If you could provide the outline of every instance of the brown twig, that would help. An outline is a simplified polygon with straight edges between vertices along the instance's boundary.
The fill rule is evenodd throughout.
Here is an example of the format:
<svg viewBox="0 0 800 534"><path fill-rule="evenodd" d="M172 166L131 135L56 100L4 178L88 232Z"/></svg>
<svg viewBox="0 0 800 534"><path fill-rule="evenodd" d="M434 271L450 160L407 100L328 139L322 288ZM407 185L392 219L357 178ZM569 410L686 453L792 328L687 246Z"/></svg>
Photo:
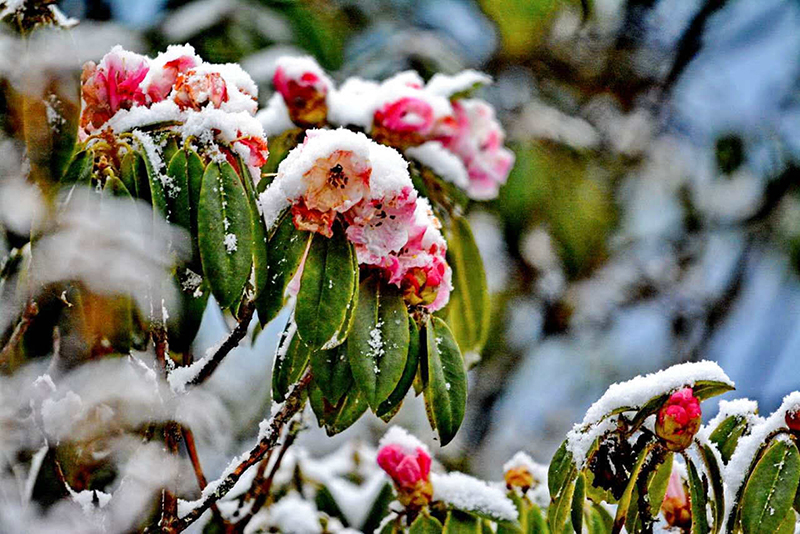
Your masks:
<svg viewBox="0 0 800 534"><path fill-rule="evenodd" d="M185 445L197 479L198 485L201 491L207 486L207 481L197 452L196 443L191 429L187 425L182 425L181 429ZM222 518L216 503L211 505L212 514L221 519Z"/></svg>
<svg viewBox="0 0 800 534"><path fill-rule="evenodd" d="M177 506L178 502L177 495L169 489L165 488L163 490L161 519L159 523L162 532L175 532L175 525L178 519ZM167 449L170 454L177 455L179 442L181 438L180 426L175 421L170 421L165 424L164 430L165 444Z"/></svg>
<svg viewBox="0 0 800 534"><path fill-rule="evenodd" d="M176 525L176 531L180 532L199 519L208 508L228 493L246 470L261 460L263 456L275 447L285 424L305 406L305 391L311 379L311 372L309 368L294 386L279 411L272 416L267 429L262 437L249 453L246 458L242 461L226 475L212 483L214 490L201 498L199 503L188 513L179 519Z"/></svg>
<svg viewBox="0 0 800 534"><path fill-rule="evenodd" d="M294 420L287 431L287 433L275 462L272 467L269 474L266 479L260 481L255 485L254 502L249 512L239 523L244 527L264 505L269 496L272 484L275 476L289 447L293 444L299 432L303 426L300 421Z"/></svg>
<svg viewBox="0 0 800 534"><path fill-rule="evenodd" d="M39 309L37 303L30 299L24 310L20 319L8 341L0 353L0 365L5 364L9 359L11 353L19 343L33 320L38 315Z"/></svg>
<svg viewBox="0 0 800 534"><path fill-rule="evenodd" d="M193 385L199 385L211 376L211 375L230 351L234 349L245 336L252 318L255 308L254 302L248 300L242 304L240 311L239 322L219 347L211 358L207 359L206 363L189 383Z"/></svg>

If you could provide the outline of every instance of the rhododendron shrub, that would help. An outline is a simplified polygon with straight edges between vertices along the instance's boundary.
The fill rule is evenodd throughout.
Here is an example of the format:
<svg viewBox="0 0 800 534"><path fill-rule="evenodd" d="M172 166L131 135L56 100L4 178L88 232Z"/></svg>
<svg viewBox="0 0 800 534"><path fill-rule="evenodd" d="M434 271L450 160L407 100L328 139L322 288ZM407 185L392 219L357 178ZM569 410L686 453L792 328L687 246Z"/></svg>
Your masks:
<svg viewBox="0 0 800 534"><path fill-rule="evenodd" d="M483 268L471 231L462 217L471 200L488 200L496 197L500 186L505 183L514 161L513 153L504 146L505 133L495 118L493 108L483 100L468 96L472 90L491 81L488 76L469 70L453 76L437 74L426 83L415 71L403 72L381 82L349 77L338 88L311 57L280 57L276 63L273 81L276 93L258 116L270 138L274 149L267 168L275 171L292 148L306 141L306 128L343 127L362 132L377 143L399 150L409 161L409 174L417 194L427 198L450 246L447 253L450 270L440 261L434 270L420 265L409 272L399 263L406 298L439 309L445 302L444 292L432 290L431 284L439 285L438 278L451 275L461 283L454 284L450 305L439 314L445 318L462 350L479 354L488 330L489 309ZM392 232L390 225L402 225L403 207L411 206L414 199L405 198L388 204L379 201L357 207L349 217L356 225L346 229L351 239L361 239L368 250L380 236L387 239ZM302 202L292 207L296 220L310 229L317 228L329 233L333 219L330 209L319 210ZM388 214L386 222L378 220L364 232L357 221L381 215L384 210ZM350 185L338 193L358 192L358 185ZM382 252L373 252L372 265L380 260ZM416 253L411 249L405 256L406 261ZM313 193L309 202L316 203Z"/></svg>

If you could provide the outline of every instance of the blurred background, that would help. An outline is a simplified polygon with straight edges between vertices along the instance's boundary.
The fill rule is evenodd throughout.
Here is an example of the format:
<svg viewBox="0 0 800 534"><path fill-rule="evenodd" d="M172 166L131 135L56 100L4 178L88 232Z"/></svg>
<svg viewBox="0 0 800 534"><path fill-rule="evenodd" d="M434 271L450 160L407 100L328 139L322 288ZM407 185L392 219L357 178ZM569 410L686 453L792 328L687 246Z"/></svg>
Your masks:
<svg viewBox="0 0 800 534"><path fill-rule="evenodd" d="M490 478L500 478L500 464L521 448L546 464L566 432L610 383L685 361L715 359L738 385L734 396L756 399L767 414L800 382L800 4L795 0L325 0L310 1L204 0L65 0L58 3L65 13L82 21L72 29L57 65L76 83L83 61L98 60L115 44L152 56L171 43L189 43L209 62L239 62L260 86L263 105L272 93L270 81L274 59L283 54L312 54L337 82L351 75L381 79L403 69L416 69L423 77L470 68L484 70L496 80L480 94L495 106L517 160L508 182L494 202L474 203L469 214L486 266L493 303L493 327L481 362L470 371L469 409L459 436L438 456L453 466ZM256 422L266 415L272 354L286 316L271 323L252 346L246 344L227 358L206 388L221 401L215 414L235 438L253 438ZM18 181L4 180L24 167L13 95L24 73L38 68L14 53L14 37L0 32L0 128L1 134L0 252L4 256L31 222ZM385 431L385 424L371 416L332 441L307 431L299 441L323 453L358 435L371 440ZM213 478L241 448L218 433L200 453ZM225 335L226 322L213 302L206 311L194 352L201 354ZM420 402L407 402L396 421L431 443L432 437ZM716 411L709 400L707 417Z"/></svg>

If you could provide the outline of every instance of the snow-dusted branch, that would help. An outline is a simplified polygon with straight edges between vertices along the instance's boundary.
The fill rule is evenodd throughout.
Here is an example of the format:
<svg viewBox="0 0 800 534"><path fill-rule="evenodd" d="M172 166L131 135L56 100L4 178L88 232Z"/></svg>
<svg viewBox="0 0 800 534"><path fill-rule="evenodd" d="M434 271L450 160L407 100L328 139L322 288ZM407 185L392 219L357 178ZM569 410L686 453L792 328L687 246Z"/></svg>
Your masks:
<svg viewBox="0 0 800 534"><path fill-rule="evenodd" d="M209 378L223 360L239 343L246 336L255 308L254 301L246 300L241 307L237 325L215 349L208 349L214 351L191 365L174 369L169 373L168 380L173 390L177 392L184 392L187 385L199 385Z"/></svg>
<svg viewBox="0 0 800 534"><path fill-rule="evenodd" d="M199 500L188 504L192 508L179 519L176 525L176 531L180 532L199 519L206 510L229 492L247 469L259 462L264 455L275 447L284 425L296 414L301 411L305 403L305 391L311 379L311 372L309 368L294 386L283 404L279 406L270 419L263 422L260 426L260 433L258 442L249 452L239 458L238 464L235 459L218 480L208 483Z"/></svg>

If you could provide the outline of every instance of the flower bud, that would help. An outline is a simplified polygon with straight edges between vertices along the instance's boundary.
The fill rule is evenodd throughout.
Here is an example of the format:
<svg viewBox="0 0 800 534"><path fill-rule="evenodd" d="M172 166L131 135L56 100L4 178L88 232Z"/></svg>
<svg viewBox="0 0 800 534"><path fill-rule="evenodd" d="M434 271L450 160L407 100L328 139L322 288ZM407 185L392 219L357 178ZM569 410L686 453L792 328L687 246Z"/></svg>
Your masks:
<svg viewBox="0 0 800 534"><path fill-rule="evenodd" d="M691 527L691 509L688 497L680 476L677 471L673 470L670 477L664 500L661 506L661 510L666 521L670 527L675 527L687 530Z"/></svg>
<svg viewBox="0 0 800 534"><path fill-rule="evenodd" d="M390 444L381 448L377 457L377 461L380 467L391 477L398 492L398 500L407 507L420 508L430 502L433 492L429 477L431 462L430 456L420 447L410 453L407 448L397 444Z"/></svg>
<svg viewBox="0 0 800 534"><path fill-rule="evenodd" d="M691 388L687 387L674 392L658 413L656 425L656 434L664 441L667 448L672 451L680 451L686 449L691 443L694 436L700 428L702 413L698 399L694 396Z"/></svg>
<svg viewBox="0 0 800 534"><path fill-rule="evenodd" d="M785 415L785 422L788 428L793 431L800 432L800 407L795 407L795 408L788 410Z"/></svg>
<svg viewBox="0 0 800 534"><path fill-rule="evenodd" d="M273 79L273 83L276 89L282 96L286 104L292 121L296 124L306 127L321 126L325 123L327 115L327 95L332 87L332 83L315 61L309 57L298 58L292 57L281 57L277 62L276 70Z"/></svg>

